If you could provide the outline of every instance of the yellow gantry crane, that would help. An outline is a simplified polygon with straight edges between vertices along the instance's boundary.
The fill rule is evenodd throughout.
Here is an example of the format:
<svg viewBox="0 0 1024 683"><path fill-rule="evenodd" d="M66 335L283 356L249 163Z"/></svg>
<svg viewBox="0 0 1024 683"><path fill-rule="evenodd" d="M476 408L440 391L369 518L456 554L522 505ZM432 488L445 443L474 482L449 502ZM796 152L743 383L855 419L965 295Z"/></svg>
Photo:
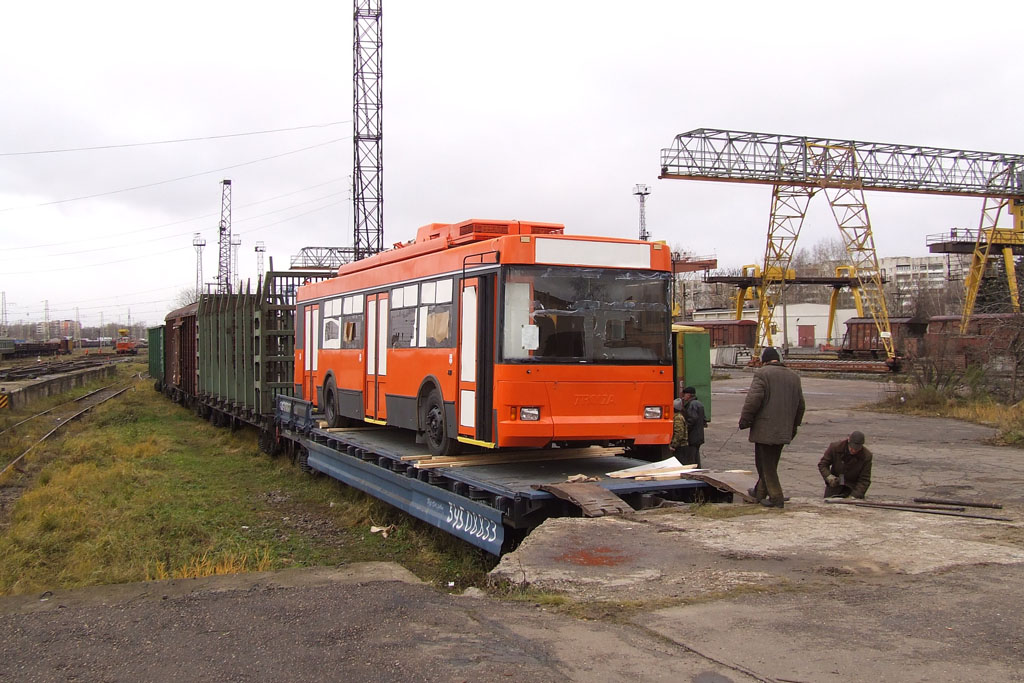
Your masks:
<svg viewBox="0 0 1024 683"><path fill-rule="evenodd" d="M856 275L861 297L875 323L889 360L896 358L864 191L871 190L981 197L985 200L970 271L965 280L966 293L961 330L966 330L991 248L995 246L1003 251L1014 311L1020 311L1012 255L1024 247L1024 156L917 146L710 129L698 129L676 136L672 147L661 150L661 178L769 184L773 186L771 212L761 278L757 344L769 344L774 306L786 282L799 233L811 198L821 190L827 197L847 251L852 274ZM1004 210L1013 218L1011 228L996 226Z"/></svg>

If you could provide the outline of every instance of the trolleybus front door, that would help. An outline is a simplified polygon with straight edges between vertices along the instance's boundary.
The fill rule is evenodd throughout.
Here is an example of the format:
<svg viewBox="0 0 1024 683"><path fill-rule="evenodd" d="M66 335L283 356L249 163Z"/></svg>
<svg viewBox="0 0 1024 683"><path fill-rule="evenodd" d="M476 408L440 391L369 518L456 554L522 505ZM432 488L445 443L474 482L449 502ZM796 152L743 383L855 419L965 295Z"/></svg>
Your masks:
<svg viewBox="0 0 1024 683"><path fill-rule="evenodd" d="M365 418L372 421L386 421L385 383L387 370L388 312L388 294L368 295L366 306L366 377L364 399Z"/></svg>
<svg viewBox="0 0 1024 683"><path fill-rule="evenodd" d="M318 369L318 357L319 305L304 306L304 335L304 370L302 382L303 397L311 401L316 395L316 373Z"/></svg>
<svg viewBox="0 0 1024 683"><path fill-rule="evenodd" d="M495 299L493 274L463 279L460 295L459 365L458 422L458 434L465 439L491 444L494 438L493 425L494 303Z"/></svg>

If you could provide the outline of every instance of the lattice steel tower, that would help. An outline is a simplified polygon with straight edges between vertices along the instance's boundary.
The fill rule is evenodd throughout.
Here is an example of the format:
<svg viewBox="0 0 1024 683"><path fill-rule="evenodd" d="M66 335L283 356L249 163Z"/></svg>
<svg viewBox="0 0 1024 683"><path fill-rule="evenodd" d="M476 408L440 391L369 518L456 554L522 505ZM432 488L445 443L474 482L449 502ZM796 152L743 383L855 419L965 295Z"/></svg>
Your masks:
<svg viewBox="0 0 1024 683"><path fill-rule="evenodd" d="M650 194L650 190L648 186L644 184L637 184L634 188L633 194L638 197L640 206L639 221L639 240L648 241L650 236L647 230L645 212L645 205L646 197Z"/></svg>
<svg viewBox="0 0 1024 683"><path fill-rule="evenodd" d="M241 290L241 278L240 274L241 268L239 262L239 250L241 243L241 237L232 235L231 240L232 256L231 269L232 277L238 280L239 290Z"/></svg>
<svg viewBox="0 0 1024 683"><path fill-rule="evenodd" d="M377 253L383 249L382 190L382 38L381 26L382 0L354 0L354 75L353 138L354 170L353 184L354 218L354 252L357 260Z"/></svg>
<svg viewBox="0 0 1024 683"><path fill-rule="evenodd" d="M229 293L231 289L232 274L231 267L231 179L223 179L222 184L222 201L221 216L219 226L219 251L217 285L217 293Z"/></svg>
<svg viewBox="0 0 1024 683"><path fill-rule="evenodd" d="M257 258L257 276L261 278L264 274L263 268L264 260L264 254L266 250L265 243L262 241L257 241L254 248Z"/></svg>
<svg viewBox="0 0 1024 683"><path fill-rule="evenodd" d="M192 243L196 251L196 274L195 295L198 297L202 292L203 275L202 272L202 252L207 242L198 231L194 235Z"/></svg>

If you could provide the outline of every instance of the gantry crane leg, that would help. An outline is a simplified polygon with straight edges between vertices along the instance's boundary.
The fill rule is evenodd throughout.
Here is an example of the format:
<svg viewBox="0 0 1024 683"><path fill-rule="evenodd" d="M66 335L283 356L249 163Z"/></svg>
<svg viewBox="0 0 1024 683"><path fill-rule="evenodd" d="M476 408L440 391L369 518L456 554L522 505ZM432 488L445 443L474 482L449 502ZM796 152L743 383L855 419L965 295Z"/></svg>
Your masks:
<svg viewBox="0 0 1024 683"><path fill-rule="evenodd" d="M960 328L961 334L965 334L976 303L977 296L986 267L993 242L1011 240L1020 233L1022 223L1020 209L1015 206L1013 212L1014 228L1010 230L997 228L997 224L1001 213L1010 203L1010 199L986 197L984 203L976 243L972 254L971 265L965 280L965 299ZM1014 310L1019 312L1019 302L1016 295L1016 281L1014 276L1010 289ZM1008 263L1007 274L1009 279L1011 270L1012 255L1003 254Z"/></svg>
<svg viewBox="0 0 1024 683"><path fill-rule="evenodd" d="M805 217L809 201L817 190L810 187L786 185L775 185L773 189L771 214L761 277L759 304L758 329L755 341L754 359L759 358L762 347L772 345L772 323L774 306L782 291L795 249L798 236Z"/></svg>
<svg viewBox="0 0 1024 683"><path fill-rule="evenodd" d="M825 190L859 283L860 296L867 301L867 307L879 333L879 341L883 346L889 359L895 358L888 312L867 208L861 187L829 188Z"/></svg>
<svg viewBox="0 0 1024 683"><path fill-rule="evenodd" d="M1021 313L1015 269L1015 262L1013 252L1011 247L1004 247L1002 251L1010 296L1011 305L1014 312Z"/></svg>
<svg viewBox="0 0 1024 683"><path fill-rule="evenodd" d="M838 340L838 332L835 319L838 308L838 298L842 287L834 287L830 297L828 324L827 330L828 334L828 343L831 344L834 336ZM864 317L864 310L860 287L854 283L850 288L855 302L856 311L858 317ZM837 278L841 277L856 278L856 270L852 265L836 266L835 273Z"/></svg>

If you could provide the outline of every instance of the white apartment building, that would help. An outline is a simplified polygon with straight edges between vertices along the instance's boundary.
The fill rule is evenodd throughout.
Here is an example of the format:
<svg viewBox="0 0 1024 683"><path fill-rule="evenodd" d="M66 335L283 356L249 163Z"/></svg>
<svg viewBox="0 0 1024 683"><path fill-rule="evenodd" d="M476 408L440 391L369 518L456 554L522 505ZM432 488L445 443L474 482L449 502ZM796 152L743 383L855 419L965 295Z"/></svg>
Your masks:
<svg viewBox="0 0 1024 683"><path fill-rule="evenodd" d="M947 286L950 280L963 280L962 268L958 256L952 255L948 258L942 255L919 257L900 256L890 257L880 257L878 261L881 274L886 283L885 288L890 291L894 288L903 291L927 288L939 288Z"/></svg>

